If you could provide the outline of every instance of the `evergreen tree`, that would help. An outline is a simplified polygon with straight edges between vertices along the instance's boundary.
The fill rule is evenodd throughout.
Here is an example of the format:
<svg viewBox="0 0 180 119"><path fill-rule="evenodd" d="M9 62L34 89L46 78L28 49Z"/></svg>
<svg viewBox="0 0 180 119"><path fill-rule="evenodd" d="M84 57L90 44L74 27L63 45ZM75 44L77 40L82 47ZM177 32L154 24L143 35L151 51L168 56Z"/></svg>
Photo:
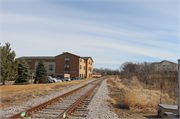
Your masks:
<svg viewBox="0 0 180 119"><path fill-rule="evenodd" d="M10 44L8 43L6 43L6 46L1 47L1 80L3 83L3 85L5 85L5 81L8 80L14 80L18 78L17 68L19 63L19 61L18 60L14 60L16 55L14 51L11 51Z"/></svg>
<svg viewBox="0 0 180 119"><path fill-rule="evenodd" d="M49 83L49 80L47 71L42 59L41 59L38 64L38 65L36 69L35 75L36 77L34 81L35 84L37 80L39 83L40 83ZM43 82L42 82L42 78L43 78Z"/></svg>
<svg viewBox="0 0 180 119"><path fill-rule="evenodd" d="M28 65L24 59L22 59L19 64L18 67L18 73L19 77L16 79L15 84L29 84L29 80L31 77L31 73L30 69Z"/></svg>

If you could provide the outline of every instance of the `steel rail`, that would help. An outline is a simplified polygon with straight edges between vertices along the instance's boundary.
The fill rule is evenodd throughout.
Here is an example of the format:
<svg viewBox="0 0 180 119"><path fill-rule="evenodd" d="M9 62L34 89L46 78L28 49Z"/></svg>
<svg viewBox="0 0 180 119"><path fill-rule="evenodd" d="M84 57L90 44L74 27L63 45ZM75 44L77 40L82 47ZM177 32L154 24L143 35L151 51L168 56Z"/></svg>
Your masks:
<svg viewBox="0 0 180 119"><path fill-rule="evenodd" d="M84 99L93 92L94 89L100 84L101 84L101 82L105 79L101 79L103 80L99 81L99 83L97 84L92 88L84 95L79 99L72 105L70 106L72 107L70 107L58 116L57 119L59 119L63 118L64 113L66 113L66 115L70 114Z"/></svg>
<svg viewBox="0 0 180 119"><path fill-rule="evenodd" d="M19 113L8 118L8 119L15 118L21 118L26 117L31 114L43 108L43 107L47 107L46 106L51 104L59 100L61 99L59 98L63 98L66 97L71 94L72 94L77 91L83 88L92 83L97 81L98 80L99 80L98 78L97 80L95 80L80 87L68 92L64 94L54 98L50 100L40 104L27 110ZM25 112L25 115L23 117L20 115L24 112Z"/></svg>

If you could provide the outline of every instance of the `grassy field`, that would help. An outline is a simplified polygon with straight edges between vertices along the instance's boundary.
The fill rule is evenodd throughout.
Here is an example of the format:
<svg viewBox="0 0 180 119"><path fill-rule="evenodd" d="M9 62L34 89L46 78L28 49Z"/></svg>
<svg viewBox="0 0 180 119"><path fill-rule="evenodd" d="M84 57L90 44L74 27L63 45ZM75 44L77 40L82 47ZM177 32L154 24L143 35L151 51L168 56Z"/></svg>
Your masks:
<svg viewBox="0 0 180 119"><path fill-rule="evenodd" d="M127 79L111 78L107 80L108 84L108 87L110 94L109 93L110 98L105 100L111 103L110 107L111 111L115 112L119 116L122 118L137 118L135 117L142 118L158 118L157 115L158 104L160 103L160 95L161 97L161 102L165 104L177 104L177 98L175 98L171 96L170 97L168 93L161 93L161 91L159 90L152 90L145 88L144 89L144 84L140 83L136 77L134 77L130 80Z"/></svg>
<svg viewBox="0 0 180 119"><path fill-rule="evenodd" d="M28 85L8 85L0 86L0 90L1 96L0 104L1 106L6 105L10 106L11 105L19 105L23 103L24 102L26 102L38 97L50 94L54 92L55 92L66 89L67 88L88 80L93 80L91 79L83 79L81 80L77 80L66 82L62 82L46 84L42 84Z"/></svg>

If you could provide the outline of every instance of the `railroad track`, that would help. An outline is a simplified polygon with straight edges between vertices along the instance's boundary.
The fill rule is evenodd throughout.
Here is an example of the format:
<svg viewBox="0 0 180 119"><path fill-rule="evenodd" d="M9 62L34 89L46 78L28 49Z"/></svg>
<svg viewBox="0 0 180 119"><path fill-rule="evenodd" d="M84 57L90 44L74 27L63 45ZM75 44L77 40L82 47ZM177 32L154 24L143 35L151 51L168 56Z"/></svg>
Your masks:
<svg viewBox="0 0 180 119"><path fill-rule="evenodd" d="M20 118L24 117L33 118L56 118L54 119L61 118L69 118L67 117L73 118L86 117L88 113L87 107L94 95L96 91L100 85L102 83L103 79L99 80L96 80L89 83L74 90L59 96L55 98L36 106L25 111L17 114L10 117L8 118Z"/></svg>

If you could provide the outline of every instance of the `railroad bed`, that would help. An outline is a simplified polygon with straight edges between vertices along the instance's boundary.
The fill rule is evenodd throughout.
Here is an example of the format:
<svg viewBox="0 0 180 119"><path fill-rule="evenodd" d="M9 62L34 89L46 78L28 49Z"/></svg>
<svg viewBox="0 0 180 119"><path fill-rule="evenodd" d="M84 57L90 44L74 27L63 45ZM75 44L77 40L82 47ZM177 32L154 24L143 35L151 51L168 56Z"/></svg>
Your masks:
<svg viewBox="0 0 180 119"><path fill-rule="evenodd" d="M88 113L88 111L87 107L97 90L101 83L102 83L103 79L99 80L92 81L92 82L80 87L80 88L74 90L62 95L48 101L34 107L12 116L9 118L18 118L22 117L22 114L25 114L25 117L36 118L60 118L67 117L74 118L87 117Z"/></svg>

